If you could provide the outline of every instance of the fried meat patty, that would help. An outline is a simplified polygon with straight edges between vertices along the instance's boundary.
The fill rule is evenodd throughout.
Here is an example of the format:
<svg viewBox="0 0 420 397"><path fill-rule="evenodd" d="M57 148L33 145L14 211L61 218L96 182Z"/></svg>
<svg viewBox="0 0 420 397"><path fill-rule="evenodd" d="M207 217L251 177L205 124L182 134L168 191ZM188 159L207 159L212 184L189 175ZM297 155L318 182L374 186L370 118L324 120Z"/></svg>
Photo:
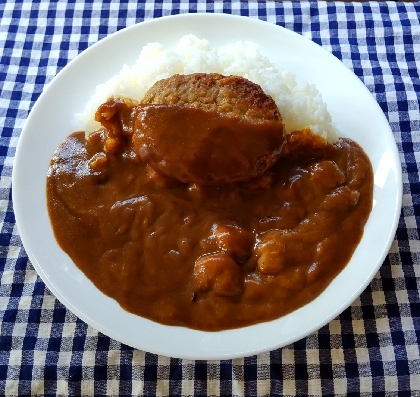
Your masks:
<svg viewBox="0 0 420 397"><path fill-rule="evenodd" d="M153 168L157 171L186 183L213 184L223 184L252 179L261 175L276 162L280 155L285 142L285 135L279 111L273 99L262 91L261 87L242 77L200 73L188 75L178 75L156 82L147 92L137 108L134 127L133 141L137 154Z"/></svg>

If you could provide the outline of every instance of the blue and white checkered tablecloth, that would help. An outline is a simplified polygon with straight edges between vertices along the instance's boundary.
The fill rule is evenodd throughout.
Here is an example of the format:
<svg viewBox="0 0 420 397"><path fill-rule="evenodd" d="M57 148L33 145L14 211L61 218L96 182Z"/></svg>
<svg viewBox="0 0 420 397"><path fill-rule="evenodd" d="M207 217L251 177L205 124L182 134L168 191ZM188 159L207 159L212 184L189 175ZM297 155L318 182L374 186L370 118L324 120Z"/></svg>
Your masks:
<svg viewBox="0 0 420 397"><path fill-rule="evenodd" d="M62 395L80 396L105 395L281 396L298 395L353 396L420 396L420 245L419 241L420 199L419 165L420 153L419 73L420 65L420 3L376 3L237 1L158 1L2 0L0 4L0 126L1 130L0 153L0 281L0 395L14 396L35 395L39 396ZM286 27L316 42L335 55L362 80L376 98L389 121L399 149L403 172L403 205L397 233L388 256L372 282L356 301L336 319L306 338L284 348L247 358L222 361L192 361L169 358L134 349L105 336L83 322L63 306L48 290L28 259L16 228L11 195L11 176L17 141L28 113L47 83L72 59L90 45L122 28L149 19L186 12L224 12L257 18Z"/></svg>

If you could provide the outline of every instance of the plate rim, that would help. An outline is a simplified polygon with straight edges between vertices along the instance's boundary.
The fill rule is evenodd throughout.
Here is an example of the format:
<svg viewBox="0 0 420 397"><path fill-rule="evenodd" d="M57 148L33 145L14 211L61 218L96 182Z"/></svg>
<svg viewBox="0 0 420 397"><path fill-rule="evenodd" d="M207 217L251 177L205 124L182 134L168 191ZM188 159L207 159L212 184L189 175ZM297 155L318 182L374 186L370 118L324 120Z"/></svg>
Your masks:
<svg viewBox="0 0 420 397"><path fill-rule="evenodd" d="M50 290L61 303L84 321L99 331L125 344L157 354L168 356L168 352L162 351L157 348L150 350L145 347L134 346L119 335L110 335L109 330L104 328L73 305L56 287L42 266L38 262L37 257L30 247L23 225L24 221L21 217L20 210L16 211L15 206L19 208L18 188L13 188L19 185L17 178L22 167L18 161L21 157L22 146L28 131L27 125L30 123L33 112L37 112L38 107L51 86L58 77L63 75L78 59L89 57L89 52L92 48L96 49L106 45L111 40L115 40L116 36L133 29L137 29L139 25L144 26L159 23L163 21L183 18L187 19L196 16L208 18L234 18L238 20L259 24L267 24L277 29L281 29L284 33L297 36L327 53L341 65L345 67L340 61L322 47L300 35L283 27L258 19L229 14L209 13L187 14L189 13L162 17L138 23L120 30L102 39L82 52L68 63L51 81L45 88L31 110L20 135L16 150L12 176L12 197L17 228L28 256L37 272ZM259 349L243 350L239 352L223 354L190 354L177 354L169 356L190 359L228 359L242 357L253 354L258 354L284 346L303 338L328 323L352 303L348 303L327 316L309 332L298 333L295 338L291 338L276 345L264 346ZM383 262L390 248L398 226L399 214L400 210L396 210L389 234L392 235L384 246L383 253L378 265L372 268L370 276L357 289L353 294L355 300L372 280ZM395 207L400 209L402 200L402 176L401 163L396 161L396 178L400 181L401 188L397 191ZM394 146L391 150L398 160L397 146L394 139ZM206 332L193 330L193 333L209 334ZM222 331L220 332L228 334L237 330ZM370 93L360 80L358 80L369 94ZM394 137L388 123L389 133ZM259 327L259 324L251 327Z"/></svg>

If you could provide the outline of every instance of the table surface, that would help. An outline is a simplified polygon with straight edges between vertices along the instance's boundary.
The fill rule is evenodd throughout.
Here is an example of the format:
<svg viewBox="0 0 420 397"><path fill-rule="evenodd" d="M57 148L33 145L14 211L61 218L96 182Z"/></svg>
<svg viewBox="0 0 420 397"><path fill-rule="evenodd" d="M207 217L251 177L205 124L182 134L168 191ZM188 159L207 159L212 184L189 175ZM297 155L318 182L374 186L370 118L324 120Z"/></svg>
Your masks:
<svg viewBox="0 0 420 397"><path fill-rule="evenodd" d="M420 214L418 161L420 154L419 72L420 48L419 3L386 2L378 3L244 1L240 2L184 1L44 1L3 1L0 5L0 44L1 52L0 75L0 171L0 219L1 225L0 244L0 395L188 395L243 396L283 395L372 396L420 395L420 308L419 289L420 259L419 228ZM403 190L402 209L397 232L389 253L372 282L355 302L337 318L308 337L281 349L246 358L220 361L193 361L164 357L131 348L100 333L79 319L62 305L46 287L29 261L16 227L11 196L11 178L16 146L26 117L45 86L68 62L90 45L120 29L149 19L185 12L224 12L262 19L294 31L314 41L336 56L361 79L375 97L388 119L398 146L403 172Z"/></svg>

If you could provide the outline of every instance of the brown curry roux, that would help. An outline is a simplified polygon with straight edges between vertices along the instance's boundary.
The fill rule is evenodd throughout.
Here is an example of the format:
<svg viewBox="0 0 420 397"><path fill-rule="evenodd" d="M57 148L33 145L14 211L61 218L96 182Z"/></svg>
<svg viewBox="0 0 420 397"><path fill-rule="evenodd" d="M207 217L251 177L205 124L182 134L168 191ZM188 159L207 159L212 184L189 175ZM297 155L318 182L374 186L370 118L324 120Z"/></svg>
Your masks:
<svg viewBox="0 0 420 397"><path fill-rule="evenodd" d="M212 331L240 327L278 318L306 304L318 296L349 261L363 234L363 229L372 207L373 173L369 159L358 144L348 139L341 139L331 146L304 130L289 135L282 155L273 167L253 180L226 184L207 185L196 183L184 183L157 172L140 159L131 142L129 131L108 126L92 134L86 140L84 132L77 132L65 139L52 158L47 180L47 194L49 214L57 241L74 262L99 289L117 301L126 310L161 323ZM132 118L132 112L125 110L124 118Z"/></svg>

